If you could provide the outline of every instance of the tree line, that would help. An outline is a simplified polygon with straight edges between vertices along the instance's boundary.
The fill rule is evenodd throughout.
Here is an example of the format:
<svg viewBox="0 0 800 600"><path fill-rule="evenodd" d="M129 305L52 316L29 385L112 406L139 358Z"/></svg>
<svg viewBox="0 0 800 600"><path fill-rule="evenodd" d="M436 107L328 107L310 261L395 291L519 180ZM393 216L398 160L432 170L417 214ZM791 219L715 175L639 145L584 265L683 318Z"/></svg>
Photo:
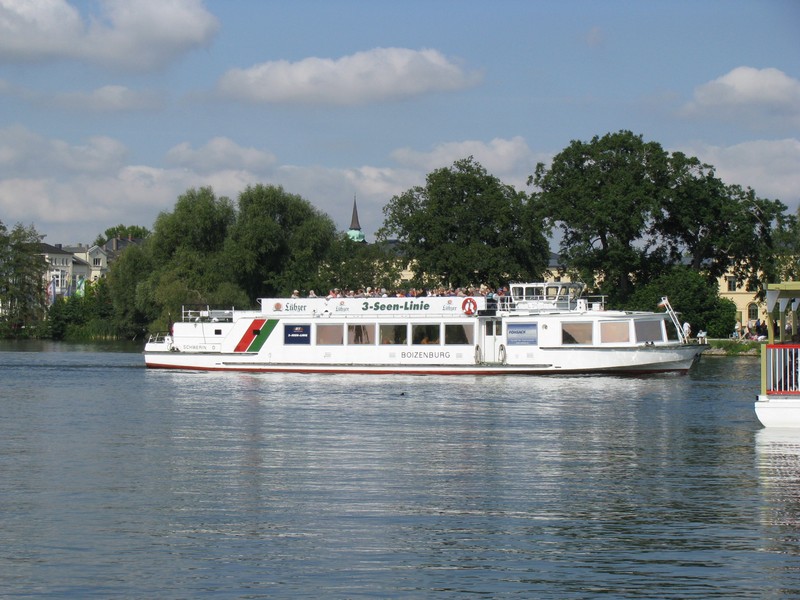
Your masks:
<svg viewBox="0 0 800 600"><path fill-rule="evenodd" d="M780 201L759 198L753 190L721 182L712 166L678 152L671 153L627 130L584 141L573 141L548 164L538 163L528 181L531 192L520 191L496 178L470 156L428 174L424 183L393 197L383 208L385 218L373 244L356 243L335 227L333 220L301 197L271 184L249 186L234 200L216 196L211 188L190 189L180 196L172 210L160 213L142 244L128 247L112 264L107 277L90 285L85 296L57 301L43 322L43 299L25 303L36 296L34 268L30 262L27 287L12 283L24 280L22 254L41 238L32 228L15 227L10 235L0 228L3 321L46 323L45 336L137 338L147 331L166 330L184 305L253 306L259 297L288 295L294 290L326 292L332 288L397 287L402 269L411 269L410 287L424 288L485 283L492 287L514 280L540 280L550 267L550 239L557 240L562 273L587 284L592 292L606 295L614 307L651 310L665 293L686 317L713 336L727 336L735 320L735 306L719 298L716 279L727 271L757 293L766 282L798 276L798 220Z"/></svg>

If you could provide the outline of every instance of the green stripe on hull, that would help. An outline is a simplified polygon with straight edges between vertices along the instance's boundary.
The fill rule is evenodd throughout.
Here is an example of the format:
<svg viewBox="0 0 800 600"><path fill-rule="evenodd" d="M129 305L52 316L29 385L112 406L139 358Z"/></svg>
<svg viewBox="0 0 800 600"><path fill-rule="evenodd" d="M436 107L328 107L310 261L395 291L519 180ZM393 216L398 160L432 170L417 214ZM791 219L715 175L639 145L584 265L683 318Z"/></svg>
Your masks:
<svg viewBox="0 0 800 600"><path fill-rule="evenodd" d="M279 321L278 319L268 319L258 334L248 348L246 352L259 352L275 328Z"/></svg>

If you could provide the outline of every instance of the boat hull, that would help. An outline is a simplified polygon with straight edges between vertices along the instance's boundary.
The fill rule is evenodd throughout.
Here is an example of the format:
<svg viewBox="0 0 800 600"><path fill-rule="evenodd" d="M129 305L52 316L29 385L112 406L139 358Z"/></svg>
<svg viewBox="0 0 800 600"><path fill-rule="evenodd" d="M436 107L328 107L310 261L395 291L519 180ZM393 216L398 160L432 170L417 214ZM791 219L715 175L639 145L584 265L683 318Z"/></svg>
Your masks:
<svg viewBox="0 0 800 600"><path fill-rule="evenodd" d="M789 428L796 428L800 427L800 395L788 396L758 395L755 405L755 412L758 419L764 427Z"/></svg>
<svg viewBox="0 0 800 600"><path fill-rule="evenodd" d="M247 356L231 353L192 353L150 350L145 352L145 363L148 368L212 371L233 371L287 373L330 373L441 375L523 375L687 373L699 358L705 346L698 345L633 349L588 349L583 353L572 348L568 356L563 350L542 351L542 355L534 362L523 364L482 363L478 364L409 364L381 363L367 364L335 362L312 364L266 360L260 355Z"/></svg>

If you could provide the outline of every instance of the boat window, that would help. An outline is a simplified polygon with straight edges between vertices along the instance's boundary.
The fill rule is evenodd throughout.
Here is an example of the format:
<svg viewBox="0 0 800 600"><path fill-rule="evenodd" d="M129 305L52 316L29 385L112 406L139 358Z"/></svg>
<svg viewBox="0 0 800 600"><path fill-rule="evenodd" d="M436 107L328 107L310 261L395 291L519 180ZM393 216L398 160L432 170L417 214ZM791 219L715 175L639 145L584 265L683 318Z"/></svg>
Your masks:
<svg viewBox="0 0 800 600"><path fill-rule="evenodd" d="M538 323L509 323L507 327L507 343L509 346L520 345L538 345Z"/></svg>
<svg viewBox="0 0 800 600"><path fill-rule="evenodd" d="M610 321L608 322L601 322L600 327L601 343L613 343L630 342L630 332L629 321Z"/></svg>
<svg viewBox="0 0 800 600"><path fill-rule="evenodd" d="M474 342L474 326L471 324L445 324L445 345L472 345Z"/></svg>
<svg viewBox="0 0 800 600"><path fill-rule="evenodd" d="M498 320L498 321L487 320L485 323L485 335L488 336L502 335L502 322Z"/></svg>
<svg viewBox="0 0 800 600"><path fill-rule="evenodd" d="M214 331L214 335L217 336L221 336L222 334L222 330L220 329L215 329Z"/></svg>
<svg viewBox="0 0 800 600"><path fill-rule="evenodd" d="M637 342L650 342L663 341L663 335L662 320L635 320L635 334Z"/></svg>
<svg viewBox="0 0 800 600"><path fill-rule="evenodd" d="M562 324L562 344L593 344L592 326L592 322L566 322Z"/></svg>
<svg viewBox="0 0 800 600"><path fill-rule="evenodd" d="M348 344L354 345L363 344L373 344L374 342L376 324L372 323L367 325L354 324L348 325Z"/></svg>
<svg viewBox="0 0 800 600"><path fill-rule="evenodd" d="M533 300L540 299L544 296L543 288L539 287L525 287L525 300Z"/></svg>
<svg viewBox="0 0 800 600"><path fill-rule="evenodd" d="M418 324L416 325L412 325L412 344L440 344L440 324Z"/></svg>
<svg viewBox="0 0 800 600"><path fill-rule="evenodd" d="M548 286L546 289L546 298L549 300L555 300L559 298L560 286Z"/></svg>
<svg viewBox="0 0 800 600"><path fill-rule="evenodd" d="M407 324L382 324L379 326L380 338L380 344L407 344Z"/></svg>
<svg viewBox="0 0 800 600"><path fill-rule="evenodd" d="M317 337L317 345L340 345L344 344L343 327L341 324L332 325L326 324L327 325L318 324L316 329Z"/></svg>

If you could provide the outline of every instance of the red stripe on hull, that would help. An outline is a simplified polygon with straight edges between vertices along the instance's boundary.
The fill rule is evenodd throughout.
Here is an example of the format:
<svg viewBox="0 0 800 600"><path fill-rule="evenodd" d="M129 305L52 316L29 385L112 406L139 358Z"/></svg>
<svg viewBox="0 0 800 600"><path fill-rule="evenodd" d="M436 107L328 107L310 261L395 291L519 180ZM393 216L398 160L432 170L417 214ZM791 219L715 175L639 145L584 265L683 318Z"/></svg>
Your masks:
<svg viewBox="0 0 800 600"><path fill-rule="evenodd" d="M245 335L241 339L233 351L239 353L245 352L247 350L266 321L266 319L254 319Z"/></svg>

